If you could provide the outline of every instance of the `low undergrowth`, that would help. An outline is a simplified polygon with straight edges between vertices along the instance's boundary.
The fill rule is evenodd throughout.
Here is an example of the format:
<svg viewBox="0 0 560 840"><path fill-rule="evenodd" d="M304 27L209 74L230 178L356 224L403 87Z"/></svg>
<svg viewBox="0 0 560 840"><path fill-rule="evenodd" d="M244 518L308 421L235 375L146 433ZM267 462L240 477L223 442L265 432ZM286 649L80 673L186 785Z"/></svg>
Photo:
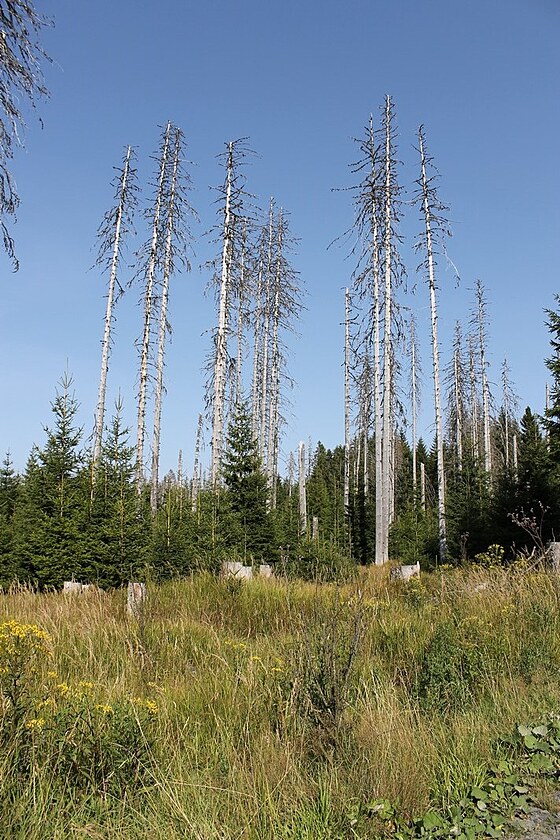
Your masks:
<svg viewBox="0 0 560 840"><path fill-rule="evenodd" d="M202 840L301 840L369 840L383 838L503 836L507 813L525 807L541 778L556 778L560 752L560 619L556 576L519 567L512 569L441 570L407 585L389 580L386 570L368 570L349 586L254 580L238 586L204 575L151 588L140 622L126 616L123 593L90 592L80 596L18 592L0 598L0 837L195 838Z"/></svg>

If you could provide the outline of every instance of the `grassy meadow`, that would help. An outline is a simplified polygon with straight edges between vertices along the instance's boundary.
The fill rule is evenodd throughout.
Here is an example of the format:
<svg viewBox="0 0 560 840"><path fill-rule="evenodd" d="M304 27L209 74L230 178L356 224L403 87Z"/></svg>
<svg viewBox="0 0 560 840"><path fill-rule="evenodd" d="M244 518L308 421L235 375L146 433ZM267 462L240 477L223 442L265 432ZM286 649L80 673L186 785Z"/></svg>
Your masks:
<svg viewBox="0 0 560 840"><path fill-rule="evenodd" d="M405 821L431 811L441 813L485 783L490 768L509 754L503 736L560 708L560 579L548 572L520 566L508 569L441 570L406 584L389 580L388 569L363 569L350 585L314 584L280 580L219 580L207 574L148 588L148 599L139 620L126 615L126 593L93 591L82 595L34 594L24 589L0 595L0 837L5 838L135 838L211 840L329 840L400 836L395 812Z"/></svg>

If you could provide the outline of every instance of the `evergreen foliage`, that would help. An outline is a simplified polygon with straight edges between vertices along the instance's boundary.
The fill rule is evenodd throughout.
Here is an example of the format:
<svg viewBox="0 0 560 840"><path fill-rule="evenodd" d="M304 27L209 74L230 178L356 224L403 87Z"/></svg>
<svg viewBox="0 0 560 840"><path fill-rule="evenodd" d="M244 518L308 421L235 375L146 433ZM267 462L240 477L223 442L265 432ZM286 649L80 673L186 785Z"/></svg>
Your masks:
<svg viewBox="0 0 560 840"><path fill-rule="evenodd" d="M226 548L235 552L246 561L252 559L263 561L270 560L276 555L276 550L272 520L268 510L269 494L266 477L262 468L256 441L253 435L251 415L246 403L239 403L228 428L222 466L222 476L226 487L221 514L221 528Z"/></svg>

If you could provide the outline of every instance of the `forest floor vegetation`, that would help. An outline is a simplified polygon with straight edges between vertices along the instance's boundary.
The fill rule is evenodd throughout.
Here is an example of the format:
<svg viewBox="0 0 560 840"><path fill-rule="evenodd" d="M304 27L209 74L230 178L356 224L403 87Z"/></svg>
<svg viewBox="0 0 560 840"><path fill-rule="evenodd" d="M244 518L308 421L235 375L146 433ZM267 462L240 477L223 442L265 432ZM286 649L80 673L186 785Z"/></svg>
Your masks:
<svg viewBox="0 0 560 840"><path fill-rule="evenodd" d="M340 585L280 580L225 581L206 574L151 587L140 618L127 616L124 591L68 595L15 589L0 596L0 838L70 838L234 840L370 840L382 838L507 836L510 815L535 814L535 803L549 813L560 763L560 576L520 564L509 568L441 569L407 583L390 580L388 568L361 570L352 584Z"/></svg>

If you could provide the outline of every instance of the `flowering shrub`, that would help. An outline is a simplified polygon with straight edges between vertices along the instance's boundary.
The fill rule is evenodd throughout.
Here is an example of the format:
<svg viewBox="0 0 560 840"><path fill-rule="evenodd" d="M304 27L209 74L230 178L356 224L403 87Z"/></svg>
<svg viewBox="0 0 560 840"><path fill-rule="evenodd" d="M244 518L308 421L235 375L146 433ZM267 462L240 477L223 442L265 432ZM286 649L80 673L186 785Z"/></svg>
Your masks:
<svg viewBox="0 0 560 840"><path fill-rule="evenodd" d="M153 732L159 709L157 703L151 698L121 698L109 702L99 697L103 690L90 681L81 681L74 685L62 680L56 671L45 669L52 657L52 640L48 633L36 626L23 624L12 620L0 624L0 746L9 763L13 778L27 778L40 766L48 766L64 787L90 793L121 793L129 786L139 782L150 766L153 746Z"/></svg>
<svg viewBox="0 0 560 840"><path fill-rule="evenodd" d="M19 723L32 696L37 690L43 668L52 656L52 641L49 634L35 625L21 624L13 619L0 624L0 699L2 703L3 718L13 726Z"/></svg>

